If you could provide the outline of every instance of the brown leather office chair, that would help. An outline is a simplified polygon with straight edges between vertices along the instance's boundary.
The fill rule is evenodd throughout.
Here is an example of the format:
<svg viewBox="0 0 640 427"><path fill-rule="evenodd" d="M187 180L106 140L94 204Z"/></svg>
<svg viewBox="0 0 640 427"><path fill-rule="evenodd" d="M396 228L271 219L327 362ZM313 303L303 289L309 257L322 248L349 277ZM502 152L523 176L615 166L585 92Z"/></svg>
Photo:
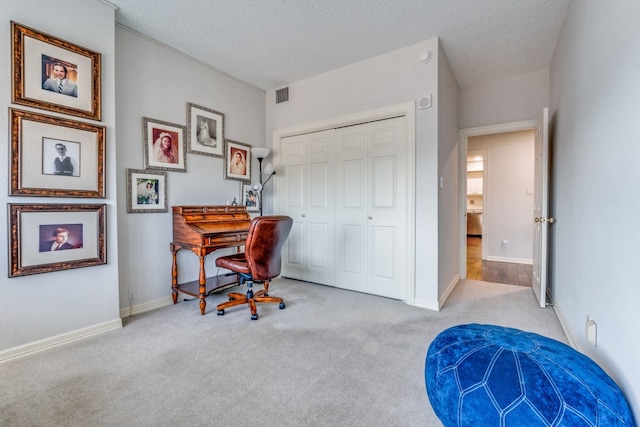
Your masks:
<svg viewBox="0 0 640 427"><path fill-rule="evenodd" d="M255 217L251 223L245 245L245 252L243 253L226 256L216 259L216 265L238 273L241 284L246 283L247 287L246 295L241 293L233 292L229 293L229 301L217 305L217 315L224 315L227 308L248 303L253 321L258 319L256 304L265 302L274 303L279 303L279 308L284 310L285 304L282 298L269 296L268 292L270 280L278 276L281 271L281 250L292 228L293 220L287 216L274 216ZM253 282L260 282L264 283L264 288L254 293L252 288Z"/></svg>

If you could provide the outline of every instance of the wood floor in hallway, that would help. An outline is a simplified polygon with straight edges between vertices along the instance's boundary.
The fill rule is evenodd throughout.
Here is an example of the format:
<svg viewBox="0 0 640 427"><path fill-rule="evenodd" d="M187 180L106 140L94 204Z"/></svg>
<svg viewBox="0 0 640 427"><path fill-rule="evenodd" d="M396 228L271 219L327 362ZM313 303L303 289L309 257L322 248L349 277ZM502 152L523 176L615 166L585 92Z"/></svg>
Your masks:
<svg viewBox="0 0 640 427"><path fill-rule="evenodd" d="M531 287L532 281L532 265L493 261L484 261L481 257L481 250L482 238L474 236L467 236L467 279L486 281L489 282Z"/></svg>

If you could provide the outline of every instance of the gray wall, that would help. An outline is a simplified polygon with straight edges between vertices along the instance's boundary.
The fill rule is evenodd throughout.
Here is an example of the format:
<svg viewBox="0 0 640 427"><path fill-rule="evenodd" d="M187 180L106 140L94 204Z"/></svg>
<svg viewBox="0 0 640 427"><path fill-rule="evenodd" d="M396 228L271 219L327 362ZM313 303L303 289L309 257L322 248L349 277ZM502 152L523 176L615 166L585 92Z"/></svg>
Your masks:
<svg viewBox="0 0 640 427"><path fill-rule="evenodd" d="M484 172L485 188L483 212L483 235L482 244L487 246L487 260L494 261L525 263L532 263L533 239L533 194L527 194L527 187L534 187L534 130L521 131L470 137L468 141L468 150L486 150L487 156L484 163ZM502 245L502 240L508 240L508 245Z"/></svg>
<svg viewBox="0 0 640 427"><path fill-rule="evenodd" d="M438 189L438 296L440 308L444 302L444 296L447 292L458 279L458 261L460 252L458 243L459 233L464 233L464 230L459 230L458 214L459 208L459 151L457 122L458 118L458 86L440 43L438 58L438 176L435 184ZM440 177L442 177L442 188L440 188ZM424 185L419 188L421 193Z"/></svg>
<svg viewBox="0 0 640 427"><path fill-rule="evenodd" d="M458 125L460 129L496 124L509 123L542 118L542 109L549 106L549 71L546 69L517 75L503 79L486 82L479 84L460 88Z"/></svg>
<svg viewBox="0 0 640 427"><path fill-rule="evenodd" d="M119 193L118 208L120 259L120 303L124 315L135 312L171 303L171 255L169 244L172 240L172 224L171 205L223 205L229 200L240 197L240 181L223 179L223 159L192 153L186 155L186 173L171 171L167 173L169 213L126 213L126 168L144 169L142 117L187 126L187 102L224 113L225 138L255 146L264 146L264 92L205 66L179 53L140 36L125 28L116 26L116 78L118 159L117 174ZM178 252L179 282L197 280L199 268L198 257L188 250ZM215 258L233 249L211 253L206 260L205 266L208 277L216 273ZM252 173L257 180L258 164L253 160Z"/></svg>
<svg viewBox="0 0 640 427"><path fill-rule="evenodd" d="M23 204L65 204L94 203L107 205L107 265L97 266L8 279L8 243L0 245L0 259L3 260L0 283L0 360L79 336L120 327L118 292L118 246L117 241L116 202L118 191L116 180L115 89L113 8L96 1L62 0L55 5L65 12L52 21L50 14L42 11L51 10L51 2L39 0L17 2L4 1L0 10L0 31L3 49L0 59L0 107L1 151L10 153L8 107L82 121L86 120L11 104L11 83L13 79L11 61L10 20L102 54L102 121L92 123L106 126L106 166L106 199L85 199L30 197L9 197L7 191L9 187L8 154L0 164L0 203L4 208L8 203ZM0 241L8 242L8 228L0 226ZM7 224L7 209L1 209L1 223Z"/></svg>
<svg viewBox="0 0 640 427"><path fill-rule="evenodd" d="M636 420L640 420L640 342L638 331L640 291L638 284L638 255L640 198L635 177L640 163L638 104L640 97L640 50L637 45L640 35L640 2L619 0L609 2L571 1L551 66L551 105L553 153L553 215L558 221L552 228L552 268L550 280L557 309L577 346L609 372L622 388L634 408ZM585 322L589 314L598 325L597 347L590 345L585 338Z"/></svg>
<svg viewBox="0 0 640 427"><path fill-rule="evenodd" d="M416 111L416 187L421 193L416 199L416 278L415 300L417 305L438 308L438 194L437 183L439 171L438 164L438 106L440 102L438 88L439 60L447 61L439 56L438 39L432 39L420 43L290 84L289 88L290 102L274 105L274 91L268 91L266 97L266 113L267 135L272 135L274 130L312 123L415 101L421 96L433 94L433 107ZM420 53L426 50L433 52L433 59L425 65L419 61ZM448 99L455 104L456 100L447 94Z"/></svg>

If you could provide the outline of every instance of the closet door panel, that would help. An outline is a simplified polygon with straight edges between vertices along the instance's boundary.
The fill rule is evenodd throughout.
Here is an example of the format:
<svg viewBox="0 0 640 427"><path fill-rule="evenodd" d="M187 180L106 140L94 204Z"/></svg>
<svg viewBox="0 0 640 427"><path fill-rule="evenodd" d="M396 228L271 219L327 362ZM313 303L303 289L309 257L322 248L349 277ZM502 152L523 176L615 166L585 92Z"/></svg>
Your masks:
<svg viewBox="0 0 640 427"><path fill-rule="evenodd" d="M347 128L338 129L336 139L336 204L335 208L336 228L336 275L335 285L341 288L363 292L366 287L367 265L367 257L365 249L367 241L367 161L366 156L368 141L368 135L360 125Z"/></svg>
<svg viewBox="0 0 640 427"><path fill-rule="evenodd" d="M397 202L396 192L397 186L397 173L398 175L396 156L387 156L383 157L372 158L371 163L371 180L372 190L371 209L388 208L396 208Z"/></svg>
<svg viewBox="0 0 640 427"><path fill-rule="evenodd" d="M330 162L331 149L330 140L333 131L325 131L316 133L281 138L282 162L281 167L284 176L280 180L284 187L278 201L279 213L292 216L294 223L288 242L283 251L283 276L325 284L332 285L334 275L333 244L333 210L333 184L332 166Z"/></svg>

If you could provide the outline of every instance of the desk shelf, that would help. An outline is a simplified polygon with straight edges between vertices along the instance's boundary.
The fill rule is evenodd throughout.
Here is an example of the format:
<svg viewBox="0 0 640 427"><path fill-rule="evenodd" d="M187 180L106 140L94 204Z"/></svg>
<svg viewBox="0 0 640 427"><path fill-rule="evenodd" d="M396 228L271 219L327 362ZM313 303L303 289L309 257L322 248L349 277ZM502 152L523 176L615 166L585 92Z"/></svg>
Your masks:
<svg viewBox="0 0 640 427"><path fill-rule="evenodd" d="M238 276L235 274L228 274L209 277L206 279L205 292L204 291L205 297L220 291L224 288L229 287L238 283ZM191 281L176 285L176 291L198 298L200 297L200 287L199 280Z"/></svg>

